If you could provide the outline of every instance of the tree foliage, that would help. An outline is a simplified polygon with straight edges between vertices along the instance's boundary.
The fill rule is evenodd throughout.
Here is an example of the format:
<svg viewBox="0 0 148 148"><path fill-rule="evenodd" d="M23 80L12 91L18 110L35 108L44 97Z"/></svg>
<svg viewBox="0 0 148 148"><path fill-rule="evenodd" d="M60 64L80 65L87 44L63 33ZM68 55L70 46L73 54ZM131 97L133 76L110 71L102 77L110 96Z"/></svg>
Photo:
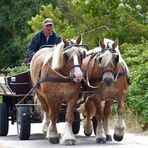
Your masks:
<svg viewBox="0 0 148 148"><path fill-rule="evenodd" d="M0 3L1 7L0 8L0 37L1 35L0 44L0 49L1 47L0 54L1 55L0 62L0 68L9 67L7 66L13 67L20 64L23 60L24 61L26 54L27 42L26 37L27 39L27 35L30 31L30 29L27 23L27 19L28 20L37 13L41 5L46 3L45 0L35 0L37 1L27 0L23 1L19 0L14 0L10 1L6 0L1 0Z"/></svg>
<svg viewBox="0 0 148 148"><path fill-rule="evenodd" d="M39 14L38 14L29 21L28 22L28 23L31 27L33 32L28 35L28 39L31 40L32 36L42 28L42 23L44 19L48 17L53 19L54 23L54 28L55 26L54 30L58 33L59 33L61 37L65 38L69 38L73 36L75 36L75 31L74 26L71 25L68 19L63 18L62 14L58 8L56 6L55 8L50 4L46 6L41 6L41 8L39 12Z"/></svg>

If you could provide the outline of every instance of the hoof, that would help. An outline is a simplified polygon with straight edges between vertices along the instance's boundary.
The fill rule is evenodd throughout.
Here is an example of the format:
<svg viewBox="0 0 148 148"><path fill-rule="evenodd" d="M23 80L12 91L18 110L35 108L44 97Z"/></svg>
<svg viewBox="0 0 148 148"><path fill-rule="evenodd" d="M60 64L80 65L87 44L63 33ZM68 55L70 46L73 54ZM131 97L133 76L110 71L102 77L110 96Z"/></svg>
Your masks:
<svg viewBox="0 0 148 148"><path fill-rule="evenodd" d="M112 141L112 139L111 135L106 135L106 141Z"/></svg>
<svg viewBox="0 0 148 148"><path fill-rule="evenodd" d="M96 139L96 143L97 143L101 144L106 143L106 138L98 138Z"/></svg>
<svg viewBox="0 0 148 148"><path fill-rule="evenodd" d="M76 140L65 140L65 145L76 145Z"/></svg>
<svg viewBox="0 0 148 148"><path fill-rule="evenodd" d="M122 141L123 137L124 136L117 136L115 133L113 136L114 140L118 141Z"/></svg>
<svg viewBox="0 0 148 148"><path fill-rule="evenodd" d="M55 144L59 143L59 138L49 138L50 143Z"/></svg>
<svg viewBox="0 0 148 148"><path fill-rule="evenodd" d="M89 137L92 133L93 132L89 133L86 133L84 130L84 134Z"/></svg>

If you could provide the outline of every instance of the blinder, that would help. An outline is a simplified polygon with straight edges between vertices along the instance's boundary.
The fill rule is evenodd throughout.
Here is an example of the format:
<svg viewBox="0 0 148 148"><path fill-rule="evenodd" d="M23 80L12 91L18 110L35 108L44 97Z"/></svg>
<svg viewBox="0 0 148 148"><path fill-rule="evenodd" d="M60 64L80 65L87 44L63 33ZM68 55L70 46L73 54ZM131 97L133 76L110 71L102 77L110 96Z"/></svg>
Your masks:
<svg viewBox="0 0 148 148"><path fill-rule="evenodd" d="M109 51L113 54L116 55L115 62L118 63L119 61L119 55L115 49L111 48L106 48L101 51L103 54L105 51ZM99 60L101 63L101 58Z"/></svg>
<svg viewBox="0 0 148 148"><path fill-rule="evenodd" d="M67 63L69 59L69 58L68 54L65 52L64 53L64 57L66 61Z"/></svg>
<svg viewBox="0 0 148 148"><path fill-rule="evenodd" d="M68 54L66 52L64 52L64 57L67 63L68 62L69 58ZM70 67L70 69L76 68L75 67L80 67L81 68L81 66L80 65L74 65ZM82 56L82 55L81 55ZM82 58L82 57L81 57Z"/></svg>
<svg viewBox="0 0 148 148"><path fill-rule="evenodd" d="M115 62L118 63L119 61L119 55L118 53L116 59L115 57Z"/></svg>
<svg viewBox="0 0 148 148"><path fill-rule="evenodd" d="M86 52L85 49L81 55L81 59L83 60L86 56ZM87 45L83 44L81 45L79 45L79 47L83 47L84 48L88 51L89 49Z"/></svg>
<svg viewBox="0 0 148 148"><path fill-rule="evenodd" d="M70 45L65 48L64 47L64 51L65 51L68 49L72 47L82 47L86 49L87 50L89 50L88 46L84 44L81 45L73 44L71 45ZM80 53L82 61L86 56L86 51L84 49L83 53ZM64 57L66 60L66 62L68 62L69 58L68 54L65 52L64 52Z"/></svg>

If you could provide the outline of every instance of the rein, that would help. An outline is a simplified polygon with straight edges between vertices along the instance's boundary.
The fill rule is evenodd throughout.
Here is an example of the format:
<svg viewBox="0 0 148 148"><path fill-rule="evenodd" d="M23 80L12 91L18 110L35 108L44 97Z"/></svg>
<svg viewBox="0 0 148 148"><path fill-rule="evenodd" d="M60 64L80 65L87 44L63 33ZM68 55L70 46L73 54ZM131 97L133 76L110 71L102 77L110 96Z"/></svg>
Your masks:
<svg viewBox="0 0 148 148"><path fill-rule="evenodd" d="M59 76L65 79L69 79L70 78L66 76L61 74L55 70L51 68L51 67L48 61L48 64L49 68Z"/></svg>
<svg viewBox="0 0 148 148"><path fill-rule="evenodd" d="M84 78L84 82L88 85L87 86L94 89L101 87L102 83L102 79L101 78L101 82L100 80L101 84L99 86L95 86L91 85L88 77L88 70L87 72L86 77L86 81ZM96 80L96 82L97 82L97 81Z"/></svg>
<svg viewBox="0 0 148 148"><path fill-rule="evenodd" d="M38 85L43 82L47 81L48 82L61 82L62 83L67 82L71 82L74 80L72 78L61 74L55 70L51 68L51 66L48 61L48 64L49 68L59 76L62 77L60 78L50 77L47 76L43 78L40 78L37 83L38 83ZM72 69L76 67L80 67L80 65L72 65L74 66L69 68ZM64 79L60 79L62 78L63 78Z"/></svg>
<svg viewBox="0 0 148 148"><path fill-rule="evenodd" d="M84 81L87 85L89 87L95 89L101 87L102 83L102 81L101 83L102 79L101 77L101 81L100 80L101 84L99 86L95 86L91 85L88 77L88 71L89 70L86 70L86 79L84 79ZM88 69L88 64L89 66L90 61L96 56L97 57L99 53L100 55L100 52L97 53L93 54L89 61L87 65L87 68ZM96 57L95 60L96 62ZM93 65L93 67L94 67L94 66Z"/></svg>
<svg viewBox="0 0 148 148"><path fill-rule="evenodd" d="M38 84L39 84L46 81L51 82L57 82L66 83L64 82L68 83L66 82L72 82L73 80L73 78L72 77L68 77L61 74L55 70L54 69L50 69L53 71L59 76L63 78L64 79L51 77L46 76L45 78L41 78L38 80ZM76 67L80 67L80 65L74 65L69 69L72 69ZM49 64L49 66L50 66L50 65Z"/></svg>

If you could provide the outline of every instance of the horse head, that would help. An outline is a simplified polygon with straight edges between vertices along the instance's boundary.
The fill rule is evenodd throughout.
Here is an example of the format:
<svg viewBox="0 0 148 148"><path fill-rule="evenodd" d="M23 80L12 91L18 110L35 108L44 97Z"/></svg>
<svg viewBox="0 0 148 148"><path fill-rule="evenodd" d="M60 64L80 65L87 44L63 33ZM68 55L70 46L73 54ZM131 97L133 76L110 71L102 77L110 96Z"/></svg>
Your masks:
<svg viewBox="0 0 148 148"><path fill-rule="evenodd" d="M119 54L116 50L116 49L118 46L118 40L115 41L111 43L110 42L104 43L104 42L100 40L99 44L101 48L101 51L102 55L101 53L99 57L100 63L100 64L102 71L103 76L102 80L105 84L110 85L114 80L115 74L115 70L117 66L117 64L119 61Z"/></svg>
<svg viewBox="0 0 148 148"><path fill-rule="evenodd" d="M82 73L81 68L82 61L85 56L86 51L85 47L86 46L73 44L68 46L62 50L55 50L53 54L52 63L52 69L56 69L62 71L62 73L71 79L76 82L80 82L81 81L83 77ZM63 48L61 48L59 48L61 49Z"/></svg>

